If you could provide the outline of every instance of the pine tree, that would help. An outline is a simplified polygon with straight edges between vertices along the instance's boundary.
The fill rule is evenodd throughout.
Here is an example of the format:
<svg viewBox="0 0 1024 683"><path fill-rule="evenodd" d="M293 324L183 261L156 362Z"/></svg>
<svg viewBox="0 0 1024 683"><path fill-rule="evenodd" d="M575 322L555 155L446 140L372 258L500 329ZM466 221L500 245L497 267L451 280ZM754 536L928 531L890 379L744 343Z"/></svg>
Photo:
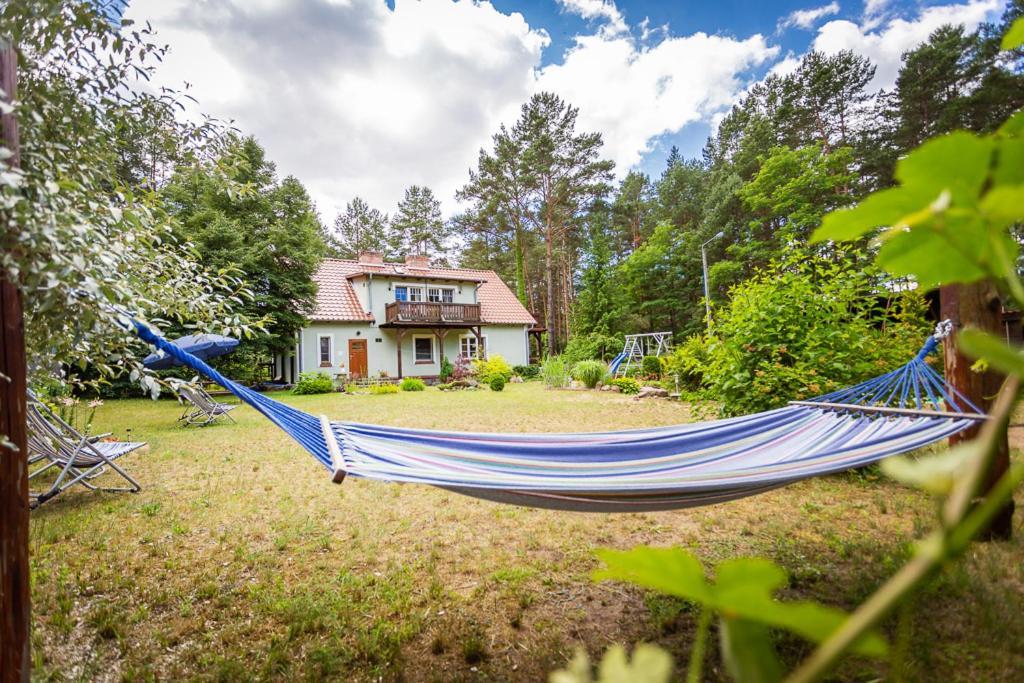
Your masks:
<svg viewBox="0 0 1024 683"><path fill-rule="evenodd" d="M356 197L346 205L345 212L337 216L334 222L329 246L334 255L341 258L357 258L361 252L374 252L382 254L386 258L393 256L396 250L387 215L369 206L361 197Z"/></svg>
<svg viewBox="0 0 1024 683"><path fill-rule="evenodd" d="M391 221L391 232L398 244L400 254L412 253L436 258L445 256L449 233L442 216L440 203L428 187L413 185L405 190L404 197Z"/></svg>

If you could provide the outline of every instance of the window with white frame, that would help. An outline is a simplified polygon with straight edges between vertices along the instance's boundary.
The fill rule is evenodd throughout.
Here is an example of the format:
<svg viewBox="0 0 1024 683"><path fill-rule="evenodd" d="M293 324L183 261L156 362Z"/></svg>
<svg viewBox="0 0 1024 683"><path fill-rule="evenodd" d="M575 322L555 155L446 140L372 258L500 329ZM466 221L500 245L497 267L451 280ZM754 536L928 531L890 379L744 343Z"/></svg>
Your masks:
<svg viewBox="0 0 1024 683"><path fill-rule="evenodd" d="M318 335L318 343L319 363L321 367L330 367L332 364L332 359L333 355L332 350L332 343L333 337L330 335Z"/></svg>
<svg viewBox="0 0 1024 683"><path fill-rule="evenodd" d="M460 336L460 355L466 358L472 359L481 357L480 352L482 351L486 352L487 342L487 337L482 335L483 349L479 347L477 336L471 334Z"/></svg>
<svg viewBox="0 0 1024 683"><path fill-rule="evenodd" d="M414 361L418 364L428 364L434 362L434 348L432 336L416 336L413 338L414 346Z"/></svg>
<svg viewBox="0 0 1024 683"><path fill-rule="evenodd" d="M437 303L453 303L454 297L454 289L446 287L429 287L427 290L427 298L428 302Z"/></svg>
<svg viewBox="0 0 1024 683"><path fill-rule="evenodd" d="M423 302L425 293L423 286L405 285L394 285L395 301L402 302Z"/></svg>

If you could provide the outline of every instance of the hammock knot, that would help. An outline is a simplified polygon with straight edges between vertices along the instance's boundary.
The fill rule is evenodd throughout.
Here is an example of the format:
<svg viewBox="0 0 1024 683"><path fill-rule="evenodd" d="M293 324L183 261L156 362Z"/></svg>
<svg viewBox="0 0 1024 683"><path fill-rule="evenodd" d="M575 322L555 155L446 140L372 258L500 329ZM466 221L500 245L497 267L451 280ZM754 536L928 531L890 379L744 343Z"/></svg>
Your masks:
<svg viewBox="0 0 1024 683"><path fill-rule="evenodd" d="M934 330L933 338L937 340L941 340L951 335L954 329L954 325L950 319L946 319L936 324L935 331Z"/></svg>

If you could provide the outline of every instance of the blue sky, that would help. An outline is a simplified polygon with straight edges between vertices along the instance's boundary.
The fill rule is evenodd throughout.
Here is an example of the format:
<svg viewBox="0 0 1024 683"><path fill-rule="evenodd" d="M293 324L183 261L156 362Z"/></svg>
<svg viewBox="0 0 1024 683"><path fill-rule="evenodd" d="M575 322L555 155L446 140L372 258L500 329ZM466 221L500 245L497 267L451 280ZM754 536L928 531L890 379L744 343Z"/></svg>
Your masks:
<svg viewBox="0 0 1024 683"><path fill-rule="evenodd" d="M947 22L973 27L1001 16L1004 0L822 0L763 2L732 0L657 2L650 0L498 0L475 2L452 0L130 0L126 18L151 22L170 49L156 83L178 87L187 82L202 111L234 122L242 131L256 135L283 174L294 174L308 187L327 222L356 195L385 211L392 211L407 185L424 183L436 191L449 214L459 209L454 194L499 125L513 123L523 102L539 90L553 91L580 109L579 127L603 134L605 156L615 162L619 177L634 168L659 176L670 146L677 145L686 156L698 156L706 138L731 105L768 72L786 73L810 48L832 53L846 48L871 59L878 66L872 89L892 87L903 53L925 40L930 32Z"/></svg>

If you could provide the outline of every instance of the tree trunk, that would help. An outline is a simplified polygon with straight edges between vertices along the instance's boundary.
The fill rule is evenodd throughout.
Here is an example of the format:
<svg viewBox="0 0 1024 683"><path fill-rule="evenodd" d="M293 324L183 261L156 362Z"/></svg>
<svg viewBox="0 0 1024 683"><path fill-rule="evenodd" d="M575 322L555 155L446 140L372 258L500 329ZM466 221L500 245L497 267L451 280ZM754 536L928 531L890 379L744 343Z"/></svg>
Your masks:
<svg viewBox="0 0 1024 683"><path fill-rule="evenodd" d="M548 208L546 217L545 254L546 288L545 319L548 336L548 355L554 355L556 350L554 307L554 283L553 246L553 240L550 210Z"/></svg>
<svg viewBox="0 0 1024 683"><path fill-rule="evenodd" d="M3 683L28 682L30 670L30 575L28 555L29 520L26 415L26 361L21 294L15 283L0 274L0 435L7 440L0 447L0 679ZM17 55L14 46L0 38L0 85L6 102L15 100ZM0 135L3 144L12 154L7 163L13 168L19 165L18 123L12 113L0 116Z"/></svg>
<svg viewBox="0 0 1024 683"><path fill-rule="evenodd" d="M952 320L956 332L967 326L972 326L999 336L1003 336L1002 307L998 291L990 281L964 285L947 285L940 289L941 318ZM973 361L958 351L955 334L947 338L944 345L944 357L946 380L984 412L988 411L1004 379L1002 375L992 370L981 373L971 371ZM1014 503L1012 498L981 537L986 540L1011 538ZM988 474L985 485L986 493L1009 469L1009 451L1008 440L1004 434L999 453ZM974 439L981 428L980 423L949 438L950 445Z"/></svg>

